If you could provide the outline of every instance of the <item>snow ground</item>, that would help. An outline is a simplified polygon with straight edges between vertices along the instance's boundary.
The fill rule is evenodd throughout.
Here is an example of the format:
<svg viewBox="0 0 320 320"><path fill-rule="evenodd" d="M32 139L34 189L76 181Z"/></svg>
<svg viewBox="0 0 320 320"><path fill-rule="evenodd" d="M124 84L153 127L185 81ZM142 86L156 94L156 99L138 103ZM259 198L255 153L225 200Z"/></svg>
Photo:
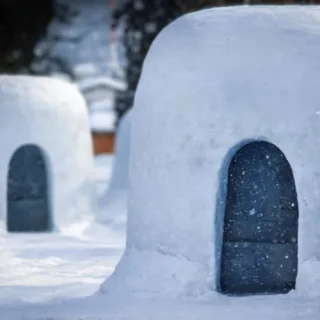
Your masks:
<svg viewBox="0 0 320 320"><path fill-rule="evenodd" d="M18 308L16 305L3 307L0 311L4 319L13 320L115 320L190 320L253 320L257 319L262 320L268 320L272 319L283 320L314 320L319 319L320 308L315 306L315 302L301 298L293 299L290 300L275 296L266 297L232 298L219 297L210 301L172 301L145 299L122 297L109 297L107 300L105 296L90 296L92 297L55 302L50 304L46 304L31 306L25 305Z"/></svg>
<svg viewBox="0 0 320 320"><path fill-rule="evenodd" d="M1 262L0 267L1 279L0 304L24 302L43 302L57 298L77 297L92 294L113 270L123 252L125 236L124 234L116 234L107 228L88 221L81 224L74 224L67 227L63 230L63 234L0 234L0 243L2 250L0 257ZM102 196L108 185L108 180L111 174L112 157L100 156L96 158L96 166L95 177L98 195Z"/></svg>
<svg viewBox="0 0 320 320"><path fill-rule="evenodd" d="M101 284L113 271L123 252L125 241L125 234L87 220L86 224L69 226L62 235L56 234L14 235L0 235L0 243L2 248L0 269L1 275L0 306L0 319L7 320L141 320L170 320L199 320L243 320L269 320L276 317L277 320L314 320L319 319L320 310L319 297L298 296L292 293L290 300L288 295L281 296L231 297L226 297L215 294L209 297L185 297L175 301L155 299L143 291L136 297L113 295L113 293L103 295L95 293ZM96 177L98 195L102 196L107 188L112 166L113 157L99 156L96 160Z"/></svg>

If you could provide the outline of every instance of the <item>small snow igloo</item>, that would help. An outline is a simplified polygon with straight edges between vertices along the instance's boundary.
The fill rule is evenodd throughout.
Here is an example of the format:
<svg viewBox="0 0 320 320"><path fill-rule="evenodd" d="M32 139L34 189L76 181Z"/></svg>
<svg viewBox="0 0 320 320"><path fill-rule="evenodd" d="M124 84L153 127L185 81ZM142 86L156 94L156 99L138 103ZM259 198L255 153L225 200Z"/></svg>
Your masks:
<svg viewBox="0 0 320 320"><path fill-rule="evenodd" d="M320 266L320 59L320 9L316 7L272 7L248 7L244 6L206 10L184 16L171 24L161 32L153 44L145 61L134 103L135 112L132 116L132 137L130 165L130 184L128 214L127 245L125 253L114 273L102 286L103 293L118 287L132 292L179 293L198 295L215 291L228 294L285 293L293 289L302 290L316 282L315 266Z"/></svg>
<svg viewBox="0 0 320 320"><path fill-rule="evenodd" d="M7 230L11 232L44 232L56 229L92 214L92 193L93 189L92 176L93 165L92 146L85 102L75 86L56 80L43 77L19 76L0 76L0 95L1 101L0 112L0 218L5 222Z"/></svg>

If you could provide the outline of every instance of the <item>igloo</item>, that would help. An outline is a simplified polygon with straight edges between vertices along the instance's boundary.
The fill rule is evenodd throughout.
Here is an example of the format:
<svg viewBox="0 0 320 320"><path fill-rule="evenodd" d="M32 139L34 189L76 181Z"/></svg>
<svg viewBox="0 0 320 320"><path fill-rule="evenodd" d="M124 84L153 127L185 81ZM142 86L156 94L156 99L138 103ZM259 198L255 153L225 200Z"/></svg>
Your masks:
<svg viewBox="0 0 320 320"><path fill-rule="evenodd" d="M134 293L204 295L208 293L244 294L261 293L286 293L294 288L297 293L307 290L318 293L319 279L316 271L320 266L320 108L320 41L320 9L314 6L304 7L293 6L281 7L266 6L252 7L247 6L206 10L184 16L165 28L154 42L145 61L134 103L135 112L132 118L132 139L130 165L130 183L126 250L114 273L101 287L102 292L124 291Z"/></svg>
<svg viewBox="0 0 320 320"><path fill-rule="evenodd" d="M112 173L107 192L100 198L99 205L100 210L97 219L101 223L118 228L126 227L127 215L127 199L129 184L129 169L130 149L131 127L131 119L133 110L132 109L125 113L119 123L116 136L115 153Z"/></svg>
<svg viewBox="0 0 320 320"><path fill-rule="evenodd" d="M43 77L21 76L0 76L0 95L1 99L0 114L0 217L8 231L44 231L57 230L73 222L92 215L93 197L93 158L87 110L84 100L74 85Z"/></svg>

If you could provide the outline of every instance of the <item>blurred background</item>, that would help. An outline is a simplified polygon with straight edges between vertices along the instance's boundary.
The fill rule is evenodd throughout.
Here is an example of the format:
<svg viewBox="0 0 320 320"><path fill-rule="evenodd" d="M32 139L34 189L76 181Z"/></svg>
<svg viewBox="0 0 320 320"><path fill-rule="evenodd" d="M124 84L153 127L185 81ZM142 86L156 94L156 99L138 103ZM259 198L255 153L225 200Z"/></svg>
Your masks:
<svg viewBox="0 0 320 320"><path fill-rule="evenodd" d="M95 154L112 154L114 150L114 140L120 119L132 105L144 58L153 40L163 27L184 13L215 6L274 4L318 4L320 0L310 1L272 1L202 0L32 0L0 0L0 72L10 74L27 74L51 76L70 82L76 83L87 101Z"/></svg>

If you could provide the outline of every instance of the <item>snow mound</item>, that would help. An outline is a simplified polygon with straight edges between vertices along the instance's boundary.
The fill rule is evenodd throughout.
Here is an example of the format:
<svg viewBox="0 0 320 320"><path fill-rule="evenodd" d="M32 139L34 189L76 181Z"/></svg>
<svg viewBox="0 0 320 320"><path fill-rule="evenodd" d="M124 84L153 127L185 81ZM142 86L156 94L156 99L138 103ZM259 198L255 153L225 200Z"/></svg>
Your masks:
<svg viewBox="0 0 320 320"><path fill-rule="evenodd" d="M320 287L307 285L318 280L314 273L318 266L320 242L320 192L319 149L314 147L320 145L319 107L320 95L319 63L320 9L316 6L266 6L252 7L242 6L207 10L184 16L165 28L154 42L145 61L134 103L130 159L130 183L128 208L127 244L125 253L115 272L101 287L101 292L114 292L119 291L129 293L146 292L189 295L190 290L205 295L219 290L220 269L228 169L234 155L245 145L254 141L265 141L276 145L284 154L292 168L298 197L299 211L297 293L312 291L316 296ZM313 257L317 257L316 263L304 264Z"/></svg>

